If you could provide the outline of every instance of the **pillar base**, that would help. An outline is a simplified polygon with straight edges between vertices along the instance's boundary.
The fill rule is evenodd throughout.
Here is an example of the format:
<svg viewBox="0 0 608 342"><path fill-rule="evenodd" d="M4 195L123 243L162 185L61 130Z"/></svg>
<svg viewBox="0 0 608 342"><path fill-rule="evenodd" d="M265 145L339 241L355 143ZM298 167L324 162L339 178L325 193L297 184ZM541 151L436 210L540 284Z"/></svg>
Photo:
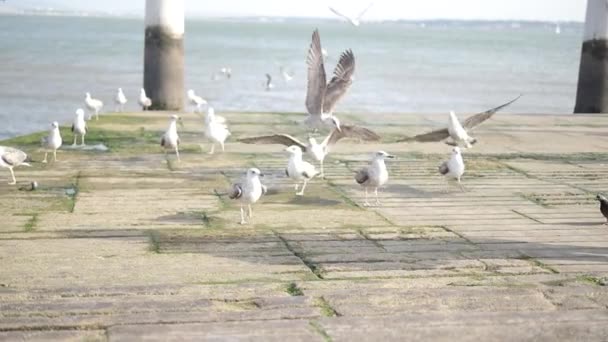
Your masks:
<svg viewBox="0 0 608 342"><path fill-rule="evenodd" d="M583 43L576 101L574 113L604 113L608 112L608 41L605 39L593 39Z"/></svg>

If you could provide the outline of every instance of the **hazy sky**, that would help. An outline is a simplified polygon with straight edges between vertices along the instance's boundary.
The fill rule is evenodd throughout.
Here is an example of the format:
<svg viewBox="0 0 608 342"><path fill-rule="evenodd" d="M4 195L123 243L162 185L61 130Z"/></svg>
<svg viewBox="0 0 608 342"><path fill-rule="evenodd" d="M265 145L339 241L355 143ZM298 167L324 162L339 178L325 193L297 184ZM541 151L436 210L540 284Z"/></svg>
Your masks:
<svg viewBox="0 0 608 342"><path fill-rule="evenodd" d="M569 20L584 21L586 1L582 0L377 0L365 17L371 19L435 19L439 18L454 19L507 19L561 21ZM370 0L212 0L185 0L187 16L293 16L316 17L332 17L328 9L330 5L347 14L355 15L369 4ZM145 0L112 0L94 1L72 0L7 0L6 5L11 2L37 6L49 6L83 10L96 10L108 12L126 12L143 13Z"/></svg>

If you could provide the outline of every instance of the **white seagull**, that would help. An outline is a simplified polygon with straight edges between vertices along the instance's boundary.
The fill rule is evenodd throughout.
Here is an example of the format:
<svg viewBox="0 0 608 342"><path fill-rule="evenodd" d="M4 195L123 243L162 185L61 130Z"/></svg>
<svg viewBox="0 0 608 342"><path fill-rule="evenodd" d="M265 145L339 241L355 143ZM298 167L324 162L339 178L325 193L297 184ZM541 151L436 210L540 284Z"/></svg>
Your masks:
<svg viewBox="0 0 608 342"><path fill-rule="evenodd" d="M461 178L465 171L465 165L462 157L460 147L454 147L451 155L449 159L445 161L439 166L438 170L440 174L446 176L447 186L447 190L449 193L449 180L456 180L461 190L465 192L465 189L461 182Z"/></svg>
<svg viewBox="0 0 608 342"><path fill-rule="evenodd" d="M54 121L51 125L51 128L47 136L41 139L41 146L45 151L45 155L44 159L41 163L47 163L48 152L53 151L54 161L57 161L57 156L56 151L61 147L62 143L62 139L60 134L58 122Z"/></svg>
<svg viewBox="0 0 608 342"><path fill-rule="evenodd" d="M293 78L293 73L288 72L283 66L280 66L280 72L285 82L288 82L292 80Z"/></svg>
<svg viewBox="0 0 608 342"><path fill-rule="evenodd" d="M248 218L250 219L253 217L252 204L256 203L260 198L264 194L267 192L267 188L262 184L260 179L263 175L258 168L251 168L247 170L245 178L242 182L233 184L231 192L229 194L229 199L236 199L240 201L241 224L246 224L244 208L245 203L248 207Z"/></svg>
<svg viewBox="0 0 608 342"><path fill-rule="evenodd" d="M281 144L286 146L290 146L294 145L300 147L301 150L310 154L320 165L320 176L324 178L324 167L323 165L325 157L329 154L330 148L343 138L355 138L367 141L377 141L381 139L376 133L368 129L357 126L342 125L340 131L336 128L329 134L325 138L321 143L317 143L315 137L309 136L307 144L290 135L286 134L278 134L238 139L239 142L251 144Z"/></svg>
<svg viewBox="0 0 608 342"><path fill-rule="evenodd" d="M27 162L29 158L26 153L22 151L12 147L0 146L0 166L9 169L12 179L13 180L7 184L16 185L16 179L14 173L13 168L21 165L28 166L32 166Z"/></svg>
<svg viewBox="0 0 608 342"><path fill-rule="evenodd" d="M116 111L123 112L124 110L124 106L127 102L126 96L124 94L122 88L118 88L117 93L115 97Z"/></svg>
<svg viewBox="0 0 608 342"><path fill-rule="evenodd" d="M468 148L469 148L478 141L469 135L469 132L490 118L501 109L503 109L519 99L521 96L520 94L518 97L504 104L481 113L473 115L468 118L461 124L454 113L450 111L448 127L412 137L406 137L398 140L397 142L439 142L451 138L453 141L446 141L446 144L453 146L463 145Z"/></svg>
<svg viewBox="0 0 608 342"><path fill-rule="evenodd" d="M272 82L272 76L270 74L266 73L265 75L266 79L265 86L265 90L268 91L274 88L274 84Z"/></svg>
<svg viewBox="0 0 608 342"><path fill-rule="evenodd" d="M148 110L149 108L152 104L152 100L146 95L145 89L141 88L138 102L144 111Z"/></svg>
<svg viewBox="0 0 608 342"><path fill-rule="evenodd" d="M363 15L373 6L373 2L372 2L356 17L351 17L343 14L330 6L329 9L335 14L340 17L344 19L352 25L356 27L360 25Z"/></svg>
<svg viewBox="0 0 608 342"><path fill-rule="evenodd" d="M212 146L209 154L213 154L215 149L215 144L219 143L223 152L225 148L224 144L226 139L231 135L226 125L226 122L224 118L215 116L215 112L213 107L209 107L207 113L205 120L206 125L205 130L205 134L208 139L212 141Z"/></svg>
<svg viewBox="0 0 608 342"><path fill-rule="evenodd" d="M71 127L71 130L74 136L74 138L72 146L76 146L77 140L77 136L80 135L81 137L81 146L85 146L85 135L87 131L87 127L86 123L84 119L84 110L80 108L75 111L75 118L73 123Z"/></svg>
<svg viewBox="0 0 608 342"><path fill-rule="evenodd" d="M286 148L285 149L290 155L287 167L285 171L287 176L296 181L295 190L297 191L299 187L299 181L303 181L303 185L300 191L295 194L299 196L304 196L304 191L308 181L318 175L319 173L312 164L307 162L302 159L302 150L299 146L293 145Z"/></svg>
<svg viewBox="0 0 608 342"><path fill-rule="evenodd" d="M387 183L389 176L384 160L388 158L391 159L395 157L383 151L379 151L374 154L370 163L368 166L358 171L355 175L356 182L364 187L365 191L365 201L364 206L370 206L368 199L368 188L374 188L376 200L376 205L380 205L378 194L378 188Z"/></svg>
<svg viewBox="0 0 608 342"><path fill-rule="evenodd" d="M178 162L180 161L179 151L178 147L180 142L179 137L177 131L177 121L182 119L177 115L172 115L170 121L167 131L162 135L160 144L163 148L166 155L167 150L174 150L177 158Z"/></svg>
<svg viewBox="0 0 608 342"><path fill-rule="evenodd" d="M201 112L201 109L203 105L207 105L207 101L200 96L196 95L194 90L190 89L187 93L188 98L190 105L194 106L195 108L194 110L199 113Z"/></svg>
<svg viewBox="0 0 608 342"><path fill-rule="evenodd" d="M98 120L98 115L101 110L103 106L103 102L97 99L92 98L90 93L88 91L85 95L85 104L87 108L89 111L89 118L87 119L91 120L93 113L95 114L96 120Z"/></svg>
<svg viewBox="0 0 608 342"><path fill-rule="evenodd" d="M352 83L352 79L355 69L355 60L353 52L350 49L343 52L337 65L334 71L334 75L331 80L327 84L319 33L316 29L312 36L312 40L307 57L308 71L308 79L306 100L305 104L309 115L305 122L308 125L313 128L318 128L323 124L330 124L334 125L339 129L339 124L334 121L333 111L337 103L346 93Z"/></svg>

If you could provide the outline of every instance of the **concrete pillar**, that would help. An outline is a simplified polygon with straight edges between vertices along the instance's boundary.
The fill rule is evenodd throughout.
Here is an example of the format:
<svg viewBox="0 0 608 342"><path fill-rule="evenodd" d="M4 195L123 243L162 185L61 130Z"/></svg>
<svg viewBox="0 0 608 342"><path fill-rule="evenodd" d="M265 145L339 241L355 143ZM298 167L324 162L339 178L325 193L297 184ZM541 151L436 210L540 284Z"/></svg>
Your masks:
<svg viewBox="0 0 608 342"><path fill-rule="evenodd" d="M576 103L574 113L597 113L608 112L608 4L607 0L588 0L584 36L582 49Z"/></svg>
<svg viewBox="0 0 608 342"><path fill-rule="evenodd" d="M184 47L183 43L184 29L184 0L146 0L145 29L144 74L144 88L148 97L152 100L151 110L182 110L184 101Z"/></svg>

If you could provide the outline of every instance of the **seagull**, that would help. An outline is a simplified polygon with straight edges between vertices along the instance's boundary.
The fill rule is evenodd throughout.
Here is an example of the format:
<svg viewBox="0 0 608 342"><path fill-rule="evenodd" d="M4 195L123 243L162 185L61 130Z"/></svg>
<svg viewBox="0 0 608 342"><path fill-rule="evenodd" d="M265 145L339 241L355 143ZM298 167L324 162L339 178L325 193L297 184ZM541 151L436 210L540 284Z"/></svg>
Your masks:
<svg viewBox="0 0 608 342"><path fill-rule="evenodd" d="M278 134L238 139L239 142L251 144L281 144L286 146L290 146L294 145L299 147L302 151L310 154L320 165L320 176L324 179L324 167L323 165L325 157L329 154L330 148L343 138L356 138L368 141L376 141L380 140L380 136L368 129L357 126L343 125L340 130L334 128L331 133L327 135L323 141L319 144L314 137L309 136L307 144L290 135L286 134Z"/></svg>
<svg viewBox="0 0 608 342"><path fill-rule="evenodd" d="M596 198L600 203L600 210L603 216L607 219L607 223L604 223L608 225L608 199L604 196L602 194L598 194Z"/></svg>
<svg viewBox="0 0 608 342"><path fill-rule="evenodd" d="M460 123L454 112L450 112L448 128L439 129L428 133L417 135L413 137L406 137L399 140L396 142L409 142L413 141L418 142L438 142L451 137L452 141L446 141L446 144L453 146L463 145L467 148L469 148L478 141L469 135L467 131L470 131L492 117L495 113L511 104L519 99L521 96L520 94L518 97L504 104L484 112L473 115L466 119L462 125Z"/></svg>
<svg viewBox="0 0 608 342"><path fill-rule="evenodd" d="M144 88L141 88L138 102L144 111L148 110L149 108L152 104L152 100L148 97L147 98L146 92Z"/></svg>
<svg viewBox="0 0 608 342"><path fill-rule="evenodd" d="M219 79L219 75L223 75L226 79L230 79L232 74L231 68L229 67L221 67L218 73L213 74L212 78L213 80L217 80Z"/></svg>
<svg viewBox="0 0 608 342"><path fill-rule="evenodd" d="M221 117L216 117L215 112L213 107L209 107L207 113L205 120L206 125L205 134L208 139L212 141L212 147L209 154L214 154L215 144L219 143L222 149L222 152L224 152L224 145L225 141L231 134L227 128L225 119Z"/></svg>
<svg viewBox="0 0 608 342"><path fill-rule="evenodd" d="M460 148L457 146L453 148L452 153L449 159L445 161L439 166L438 170L440 174L445 176L447 181L447 190L449 193L449 179L456 179L459 186L462 191L466 191L464 187L461 183L461 178L464 173L465 169L465 165L462 157Z"/></svg>
<svg viewBox="0 0 608 342"><path fill-rule="evenodd" d="M274 86L274 84L272 84L272 76L270 74L266 73L265 76L266 76L266 80L265 87L266 91L268 91L275 87Z"/></svg>
<svg viewBox="0 0 608 342"><path fill-rule="evenodd" d="M241 224L246 224L244 209L244 205L247 204L248 208L248 216L249 220L253 217L253 213L251 205L257 202L262 195L266 194L268 188L261 183L260 178L264 176L258 168L249 168L247 171L244 181L240 183L233 184L231 192L229 194L229 199L236 199L240 200Z"/></svg>
<svg viewBox="0 0 608 342"><path fill-rule="evenodd" d="M207 101L201 97L197 95L196 95L194 90L190 89L187 93L188 98L189 102L192 106L195 106L195 111L200 113L201 109L202 106L207 104Z"/></svg>
<svg viewBox="0 0 608 342"><path fill-rule="evenodd" d="M376 205L380 206L380 202L378 198L378 188L384 185L388 180L389 176L384 159L392 159L396 157L383 151L379 151L374 154L370 163L368 166L358 171L355 175L355 181L364 187L365 191L365 201L364 206L370 206L368 199L368 188L374 188L376 199Z"/></svg>
<svg viewBox="0 0 608 342"><path fill-rule="evenodd" d="M331 7L328 8L335 14L340 17L344 19L352 25L356 27L360 25L363 15L372 7L373 3L372 1L357 17L350 17L343 14Z"/></svg>
<svg viewBox="0 0 608 342"><path fill-rule="evenodd" d="M118 88L117 93L115 97L116 111L124 112L124 106L127 102L126 96L124 94L122 88Z"/></svg>
<svg viewBox="0 0 608 342"><path fill-rule="evenodd" d="M295 190L297 191L299 187L299 181L303 179L303 185L301 190L295 194L298 196L304 196L304 191L308 181L318 175L319 173L312 164L302 160L302 149L296 145L292 145L284 149L290 154L287 167L285 171L287 176L296 181Z"/></svg>
<svg viewBox="0 0 608 342"><path fill-rule="evenodd" d="M350 49L343 52L337 65L334 71L334 75L328 84L326 81L326 77L323 60L320 38L318 30L314 30L307 58L308 70L308 77L307 92L305 104L309 115L305 122L308 125L314 128L318 128L321 124L328 124L334 118L333 111L337 103L346 93L352 83L352 79L355 69L355 60L353 52Z"/></svg>
<svg viewBox="0 0 608 342"><path fill-rule="evenodd" d="M285 82L289 82L290 81L293 79L293 73L288 72L282 65L280 68L280 72Z"/></svg>
<svg viewBox="0 0 608 342"><path fill-rule="evenodd" d="M180 159L178 147L180 142L179 137L177 131L177 127L176 125L177 121L182 119L177 115L172 115L170 121L169 126L167 130L163 135L160 144L164 149L166 155L168 149L172 149L175 151L178 162L180 161Z"/></svg>
<svg viewBox="0 0 608 342"><path fill-rule="evenodd" d="M87 92L85 96L85 104L90 113L88 119L91 120L92 118L92 113L90 112L94 112L97 121L98 119L98 114L100 110L101 110L103 106L103 102L97 99L92 98L90 93Z"/></svg>
<svg viewBox="0 0 608 342"><path fill-rule="evenodd" d="M85 146L85 135L87 131L87 127L86 123L84 119L84 110L80 108L75 111L76 116L73 123L71 127L71 131L73 132L74 136L74 140L72 146L76 146L77 139L77 135L81 135L81 146Z"/></svg>
<svg viewBox="0 0 608 342"><path fill-rule="evenodd" d="M54 161L57 161L57 156L56 151L61 147L62 143L62 139L60 134L58 122L54 121L51 125L51 128L47 136L41 139L41 145L45 151L45 155L44 159L41 163L47 163L48 152L53 151Z"/></svg>
<svg viewBox="0 0 608 342"><path fill-rule="evenodd" d="M17 184L13 169L13 168L21 165L28 166L32 166L27 162L29 158L27 154L24 152L15 148L4 146L0 146L0 166L9 169L12 179L13 180L7 184L13 185Z"/></svg>

